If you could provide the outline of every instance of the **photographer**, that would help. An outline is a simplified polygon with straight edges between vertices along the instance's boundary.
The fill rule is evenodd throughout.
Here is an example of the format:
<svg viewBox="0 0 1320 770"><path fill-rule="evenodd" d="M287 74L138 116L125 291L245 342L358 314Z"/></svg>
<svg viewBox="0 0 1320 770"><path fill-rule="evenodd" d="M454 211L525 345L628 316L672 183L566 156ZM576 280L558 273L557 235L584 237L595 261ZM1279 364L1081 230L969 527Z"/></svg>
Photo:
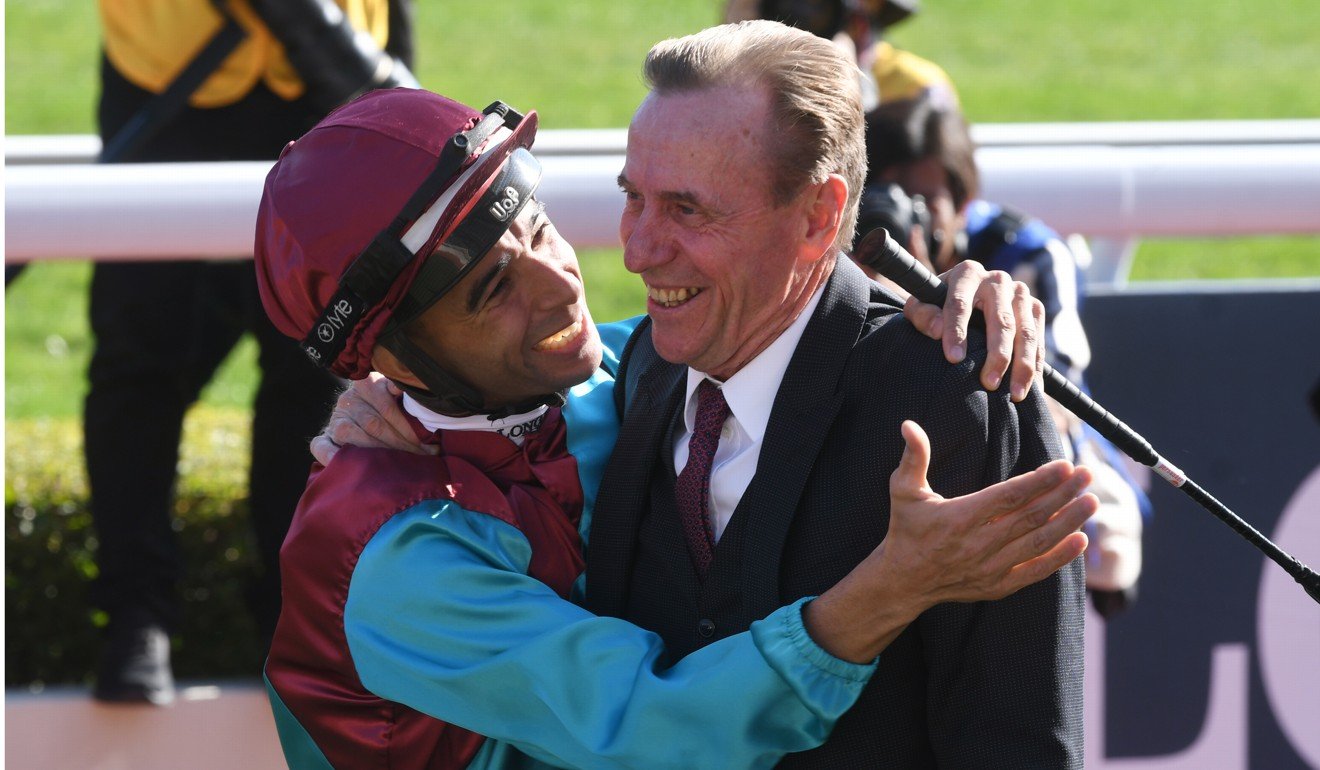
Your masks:
<svg viewBox="0 0 1320 770"><path fill-rule="evenodd" d="M1073 254L1055 232L1041 221L977 198L980 180L974 157L975 148L966 122L958 109L926 96L886 103L866 114L868 177L863 191L857 231L859 236L881 226L937 273L965 260L975 260L991 270L1002 270L1028 285L1045 307L1045 350L1048 363L1081 387L1091 353L1079 316L1082 282ZM1050 399L1051 411L1073 459L1093 469L1096 479L1092 489L1103 505L1086 527L1092 543L1087 553L1087 584L1096 608L1107 617L1132 602L1141 566L1140 532L1149 504L1143 491L1127 476L1116 448Z"/></svg>
<svg viewBox="0 0 1320 770"><path fill-rule="evenodd" d="M131 261L96 264L92 278L90 312L95 343L85 409L85 451L99 551L93 599L109 618L98 663L94 696L102 701L167 703L173 699L169 634L177 622L180 557L171 526L171 504L184 413L245 331L257 339L261 372L254 405L249 508L264 574L249 590L249 601L263 639L269 639L279 612L278 552L311 462L305 439L316 433L335 397L338 381L310 364L295 344L276 331L262 311L251 261ZM274 160L286 143L305 132L333 106L366 87L412 81L402 65L384 67L379 46L406 57L410 47L406 16L397 0L248 0L100 1L103 37L98 118L104 162ZM361 81L363 71L388 73L385 79Z"/></svg>

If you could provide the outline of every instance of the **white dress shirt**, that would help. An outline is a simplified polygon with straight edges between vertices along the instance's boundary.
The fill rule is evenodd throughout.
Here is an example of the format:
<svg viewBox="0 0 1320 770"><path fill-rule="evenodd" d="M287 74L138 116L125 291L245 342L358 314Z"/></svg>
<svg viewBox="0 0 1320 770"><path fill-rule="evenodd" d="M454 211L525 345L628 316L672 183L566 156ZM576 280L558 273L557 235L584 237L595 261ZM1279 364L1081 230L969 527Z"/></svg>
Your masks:
<svg viewBox="0 0 1320 770"><path fill-rule="evenodd" d="M775 341L726 381L722 382L702 372L688 368L683 427L674 440L674 469L680 474L688 461L690 439L697 412L696 389L703 379L709 379L721 388L731 413L723 427L712 465L709 508L715 540L719 540L737 506L756 472L761 447L774 401L787 367L825 288L820 286L794 322Z"/></svg>

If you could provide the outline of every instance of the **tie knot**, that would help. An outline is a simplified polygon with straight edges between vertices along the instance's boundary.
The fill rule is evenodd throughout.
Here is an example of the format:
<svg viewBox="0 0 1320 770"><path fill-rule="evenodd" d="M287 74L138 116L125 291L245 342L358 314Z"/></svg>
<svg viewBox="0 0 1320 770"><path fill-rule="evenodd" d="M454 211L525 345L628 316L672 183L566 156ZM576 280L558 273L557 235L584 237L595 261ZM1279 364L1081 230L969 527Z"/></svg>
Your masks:
<svg viewBox="0 0 1320 770"><path fill-rule="evenodd" d="M698 431L703 427L714 425L717 429L727 419L731 411L728 406L722 390L709 379L704 379L697 388L697 397L698 401L696 422Z"/></svg>

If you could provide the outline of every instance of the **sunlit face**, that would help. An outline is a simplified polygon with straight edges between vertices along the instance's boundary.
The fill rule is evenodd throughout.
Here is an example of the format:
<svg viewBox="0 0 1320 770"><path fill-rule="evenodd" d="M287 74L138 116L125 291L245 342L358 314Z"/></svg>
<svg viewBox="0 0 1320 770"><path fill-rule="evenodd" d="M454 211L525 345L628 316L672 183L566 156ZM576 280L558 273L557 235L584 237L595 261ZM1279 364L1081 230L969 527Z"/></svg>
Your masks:
<svg viewBox="0 0 1320 770"><path fill-rule="evenodd" d="M497 243L456 286L432 306L408 330L409 335L445 370L484 394L487 411L519 403L578 384L589 378L601 362L602 346L587 307L579 268L573 248L559 236L539 201L531 200Z"/></svg>
<svg viewBox="0 0 1320 770"><path fill-rule="evenodd" d="M938 158L929 156L919 160L897 165L885 170L880 176L883 181L896 183L910 196L920 195L924 197L931 219L931 228L941 235L939 254L928 255L937 271L942 272L952 267L956 259L955 248L955 235L965 227L965 212L956 209L950 188L948 175Z"/></svg>
<svg viewBox="0 0 1320 770"><path fill-rule="evenodd" d="M757 355L789 325L818 285L814 264L803 256L812 186L787 204L775 206L765 140L771 125L769 95L763 89L717 88L647 97L634 116L629 130L626 163L618 181L627 199L620 227L626 267L645 281L656 350L667 361L684 364L725 379Z"/></svg>

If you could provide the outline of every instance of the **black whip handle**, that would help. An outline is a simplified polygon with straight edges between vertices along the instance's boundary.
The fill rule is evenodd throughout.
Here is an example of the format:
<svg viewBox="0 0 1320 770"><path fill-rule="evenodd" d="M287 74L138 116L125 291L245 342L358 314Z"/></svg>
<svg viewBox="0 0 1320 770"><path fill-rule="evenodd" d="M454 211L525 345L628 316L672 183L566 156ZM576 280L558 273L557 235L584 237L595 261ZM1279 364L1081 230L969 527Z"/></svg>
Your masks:
<svg viewBox="0 0 1320 770"><path fill-rule="evenodd" d="M1320 603L1320 575L1284 551L1157 453L1147 440L1101 406L1049 365L1045 365L1042 377L1045 392L1135 460L1153 469L1156 474L1184 492L1278 564L1301 585L1314 600ZM857 260L893 281L924 303L943 307L947 294L947 286L880 227L866 234L855 250ZM983 319L974 315L973 325L983 326Z"/></svg>

